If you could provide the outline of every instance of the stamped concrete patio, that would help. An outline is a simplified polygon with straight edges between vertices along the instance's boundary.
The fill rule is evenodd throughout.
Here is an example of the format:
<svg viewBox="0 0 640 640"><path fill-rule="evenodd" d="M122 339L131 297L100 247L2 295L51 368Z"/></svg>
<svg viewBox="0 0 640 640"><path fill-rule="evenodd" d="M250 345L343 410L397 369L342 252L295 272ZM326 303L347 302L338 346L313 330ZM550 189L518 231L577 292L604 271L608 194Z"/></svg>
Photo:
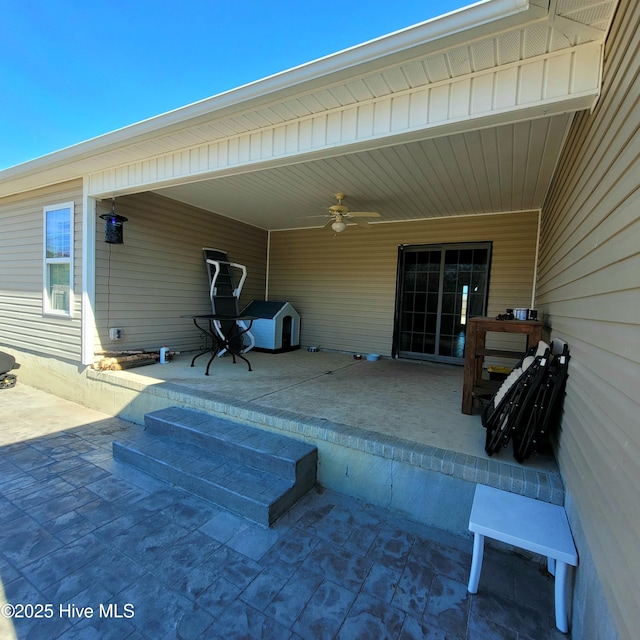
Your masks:
<svg viewBox="0 0 640 640"><path fill-rule="evenodd" d="M276 638L399 638L540 640L563 637L553 626L553 580L545 574L546 564L494 547L488 547L478 596L466 592L472 540L417 524L396 514L318 487L303 498L270 529L260 527L113 461L110 445L142 427L21 385L3 392L0 437L0 633L0 638L63 639Z"/></svg>

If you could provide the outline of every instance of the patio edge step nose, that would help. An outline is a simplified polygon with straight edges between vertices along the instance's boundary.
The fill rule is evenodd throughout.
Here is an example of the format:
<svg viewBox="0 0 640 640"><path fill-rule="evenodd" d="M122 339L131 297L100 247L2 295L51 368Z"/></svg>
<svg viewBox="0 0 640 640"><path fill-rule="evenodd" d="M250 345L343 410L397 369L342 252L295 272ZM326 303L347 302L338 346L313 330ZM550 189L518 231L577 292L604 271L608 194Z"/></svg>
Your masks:
<svg viewBox="0 0 640 640"><path fill-rule="evenodd" d="M140 435L125 442L113 442L113 454L115 458L157 478L162 479L262 525L269 526L316 484L317 470L317 447L298 440L177 406L145 414L145 430Z"/></svg>

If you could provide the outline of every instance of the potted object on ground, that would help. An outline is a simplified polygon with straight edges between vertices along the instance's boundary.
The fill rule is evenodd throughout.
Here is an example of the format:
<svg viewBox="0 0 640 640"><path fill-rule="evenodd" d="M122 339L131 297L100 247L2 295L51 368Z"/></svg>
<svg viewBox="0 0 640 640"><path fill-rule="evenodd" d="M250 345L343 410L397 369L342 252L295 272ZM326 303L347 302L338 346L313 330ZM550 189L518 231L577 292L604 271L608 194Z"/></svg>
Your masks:
<svg viewBox="0 0 640 640"><path fill-rule="evenodd" d="M14 357L4 352L0 352L0 389L5 389L14 387L16 385L17 377L8 372L21 366L16 363Z"/></svg>

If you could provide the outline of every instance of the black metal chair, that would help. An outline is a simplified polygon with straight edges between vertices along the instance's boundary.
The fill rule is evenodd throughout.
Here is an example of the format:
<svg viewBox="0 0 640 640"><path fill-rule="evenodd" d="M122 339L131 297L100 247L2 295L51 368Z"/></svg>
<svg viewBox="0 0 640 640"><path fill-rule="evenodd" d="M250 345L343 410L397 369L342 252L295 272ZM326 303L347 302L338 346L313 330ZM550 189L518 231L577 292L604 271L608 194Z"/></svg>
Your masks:
<svg viewBox="0 0 640 640"><path fill-rule="evenodd" d="M520 427L520 423L529 412L539 387L543 379L550 360L549 346L541 341L537 347L531 349L522 359L503 383L491 400L483 410L482 417L482 423L486 430L485 451L490 456L508 445L513 435Z"/></svg>
<svg viewBox="0 0 640 640"><path fill-rule="evenodd" d="M570 358L569 349L567 343L558 339L551 342L551 355L549 365L535 395L535 397L527 414L513 433L513 443L514 457L518 462L522 462L529 457L531 453L549 445L551 433L559 425L568 372L568 366Z"/></svg>
<svg viewBox="0 0 640 640"><path fill-rule="evenodd" d="M219 316L226 316L224 320L214 320L215 329L223 341L231 341L233 348L231 352L237 354L249 352L255 345L255 340L246 322L236 318L240 318L242 314L239 308L239 299L247 274L246 267L238 263L230 262L225 251L211 248L202 248L209 278L209 291L213 314ZM217 355L222 355L228 350L224 347ZM239 281L236 280L239 273Z"/></svg>

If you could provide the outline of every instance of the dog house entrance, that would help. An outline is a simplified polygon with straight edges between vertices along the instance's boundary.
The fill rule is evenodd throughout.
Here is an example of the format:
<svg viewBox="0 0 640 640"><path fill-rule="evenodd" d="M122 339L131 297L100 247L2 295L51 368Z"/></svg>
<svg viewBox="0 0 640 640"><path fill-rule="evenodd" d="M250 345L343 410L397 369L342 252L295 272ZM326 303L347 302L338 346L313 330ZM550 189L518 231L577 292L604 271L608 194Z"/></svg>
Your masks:
<svg viewBox="0 0 640 640"><path fill-rule="evenodd" d="M292 340L292 317L289 315L283 317L282 322L282 348L285 350L289 350L291 346Z"/></svg>

